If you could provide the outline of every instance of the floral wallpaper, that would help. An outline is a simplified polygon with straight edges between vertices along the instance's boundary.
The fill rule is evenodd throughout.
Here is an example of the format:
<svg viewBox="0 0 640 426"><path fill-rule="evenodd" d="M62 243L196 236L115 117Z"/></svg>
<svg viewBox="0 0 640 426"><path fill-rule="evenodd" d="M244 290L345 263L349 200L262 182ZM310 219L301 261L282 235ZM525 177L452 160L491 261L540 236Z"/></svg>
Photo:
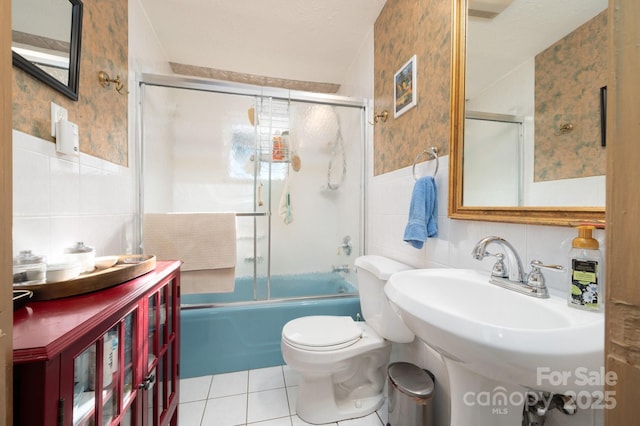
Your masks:
<svg viewBox="0 0 640 426"><path fill-rule="evenodd" d="M377 114L385 110L389 112L388 120L374 125L374 176L412 165L417 155L433 146L438 147L441 155L448 155L450 131L450 97L452 0L388 0L374 26L374 109ZM394 119L394 74L415 54L416 56L416 91L417 105Z"/></svg>
<svg viewBox="0 0 640 426"><path fill-rule="evenodd" d="M128 0L101 1L97 0L83 0L83 13L80 64L79 98L77 102L68 98L15 67L13 69L13 128L40 138L54 142L54 138L50 136L50 103L53 102L68 110L68 119L79 125L80 143L80 151L126 167L128 162L128 123L127 114L128 96L125 89L122 95L115 91L113 84L108 88L103 88L99 83L98 74L102 69L113 78L119 76L123 82L127 83L128 57Z"/></svg>
<svg viewBox="0 0 640 426"><path fill-rule="evenodd" d="M606 149L601 146L600 88L607 85L607 12L606 10L536 56L535 61L535 158L534 181L545 181L603 175L606 169ZM573 130L562 134L559 130L560 126L567 123L573 124Z"/></svg>

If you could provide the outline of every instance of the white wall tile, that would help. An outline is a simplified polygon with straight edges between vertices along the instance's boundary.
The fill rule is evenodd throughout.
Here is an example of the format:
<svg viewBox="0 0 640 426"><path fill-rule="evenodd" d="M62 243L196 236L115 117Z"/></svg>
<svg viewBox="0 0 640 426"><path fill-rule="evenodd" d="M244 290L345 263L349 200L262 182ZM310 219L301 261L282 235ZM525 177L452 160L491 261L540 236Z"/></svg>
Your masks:
<svg viewBox="0 0 640 426"><path fill-rule="evenodd" d="M56 157L50 157L50 200L51 204L50 213L53 215L72 215L77 214L80 210L80 186L79 163Z"/></svg>
<svg viewBox="0 0 640 426"><path fill-rule="evenodd" d="M475 244L485 236L496 235L503 237L515 247L522 260L525 271L529 272L531 260L537 259L549 264L560 264L568 268L568 253L572 238L578 233L573 229L564 227L512 224L507 223L458 220L448 219L448 155L440 158L440 165L436 180L438 191L438 237L427 241L423 250L416 250L402 241L414 182L411 167L376 176L370 176L368 182L367 253L384 255L409 264L415 267L451 267L477 269L490 271L495 260L489 257L480 262L472 258L471 253ZM545 276L550 287L562 291L566 286L567 278L561 273L546 272ZM601 250L604 254L605 235L603 231L597 231L595 235L601 242ZM428 161L416 168L416 174L428 172ZM499 247L490 245L489 252L500 251Z"/></svg>
<svg viewBox="0 0 640 426"><path fill-rule="evenodd" d="M13 208L14 216L47 216L50 208L49 201L49 182L50 170L49 157L45 154L28 149L20 148L22 142L31 146L34 145L28 138L20 138L14 141L13 160Z"/></svg>
<svg viewBox="0 0 640 426"><path fill-rule="evenodd" d="M96 168L81 163L79 171L80 172L79 183L79 208L78 213L83 214L98 214L105 211L106 198L103 189L108 186L103 181L102 177L103 173L100 167Z"/></svg>
<svg viewBox="0 0 640 426"><path fill-rule="evenodd" d="M96 255L132 253L133 214L134 206L131 170L85 154L76 157L55 153L55 144L14 130L13 134L14 170L14 212L13 245L14 255L25 248L53 259L62 256L64 249L80 240L96 248Z"/></svg>
<svg viewBox="0 0 640 426"><path fill-rule="evenodd" d="M50 218L46 217L14 217L13 222L13 248L14 256L23 250L30 250L35 254L48 256L50 253Z"/></svg>

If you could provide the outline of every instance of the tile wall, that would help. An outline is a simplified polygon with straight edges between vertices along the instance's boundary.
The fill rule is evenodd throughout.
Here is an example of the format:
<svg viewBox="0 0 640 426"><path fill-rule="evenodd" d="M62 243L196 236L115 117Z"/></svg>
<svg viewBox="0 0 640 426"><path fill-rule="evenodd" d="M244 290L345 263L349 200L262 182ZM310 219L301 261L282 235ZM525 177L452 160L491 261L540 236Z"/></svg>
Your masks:
<svg viewBox="0 0 640 426"><path fill-rule="evenodd" d="M548 264L561 264L567 269L569 265L568 253L571 247L571 240L578 234L575 229L563 227L514 224L509 223L455 220L448 218L448 156L442 156L440 160L436 181L438 192L438 236L428 240L423 249L417 250L405 243L402 239L407 220L414 180L411 167L401 169L373 177L369 176L367 206L368 210L367 243L368 253L380 254L409 264L415 267L450 267L479 269L490 271L494 262L491 258L480 261L473 260L471 253L475 243L485 236L498 235L508 240L517 250L528 272L530 260L536 259ZM568 291L568 275L564 273L550 273L544 273L549 287L560 292ZM421 176L433 172L434 167L432 162L423 162L416 167L416 175ZM604 231L597 230L595 236L600 242L602 252L604 253Z"/></svg>
<svg viewBox="0 0 640 426"><path fill-rule="evenodd" d="M78 156L59 154L55 151L55 144L19 131L13 130L13 203L14 211L13 234L13 248L15 256L20 250L31 250L37 254L44 254L51 258L63 253L63 249L79 241L96 248L96 256L131 253L134 249L132 245L133 219L133 173L131 169L82 153Z"/></svg>

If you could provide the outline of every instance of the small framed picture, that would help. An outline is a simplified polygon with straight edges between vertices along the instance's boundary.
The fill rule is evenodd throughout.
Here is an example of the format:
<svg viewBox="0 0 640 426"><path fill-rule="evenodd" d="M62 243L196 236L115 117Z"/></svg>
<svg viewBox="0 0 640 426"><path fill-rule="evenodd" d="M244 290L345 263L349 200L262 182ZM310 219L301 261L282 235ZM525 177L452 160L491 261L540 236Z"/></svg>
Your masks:
<svg viewBox="0 0 640 426"><path fill-rule="evenodd" d="M416 81L417 76L416 67L416 55L414 55L394 74L394 118L396 118L403 114L417 104L417 94L416 90L417 86Z"/></svg>

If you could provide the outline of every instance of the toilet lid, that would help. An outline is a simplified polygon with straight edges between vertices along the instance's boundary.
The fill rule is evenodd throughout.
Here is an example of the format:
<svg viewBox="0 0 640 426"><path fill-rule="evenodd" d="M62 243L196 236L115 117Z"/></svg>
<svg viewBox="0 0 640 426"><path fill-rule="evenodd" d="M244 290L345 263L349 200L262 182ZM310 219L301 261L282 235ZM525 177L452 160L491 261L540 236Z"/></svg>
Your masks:
<svg viewBox="0 0 640 426"><path fill-rule="evenodd" d="M347 316L309 316L298 318L288 322L283 328L282 335L285 340L292 346L307 350L315 351L332 350L343 348L351 345L360 339L363 333L362 329L356 325L352 318Z"/></svg>

